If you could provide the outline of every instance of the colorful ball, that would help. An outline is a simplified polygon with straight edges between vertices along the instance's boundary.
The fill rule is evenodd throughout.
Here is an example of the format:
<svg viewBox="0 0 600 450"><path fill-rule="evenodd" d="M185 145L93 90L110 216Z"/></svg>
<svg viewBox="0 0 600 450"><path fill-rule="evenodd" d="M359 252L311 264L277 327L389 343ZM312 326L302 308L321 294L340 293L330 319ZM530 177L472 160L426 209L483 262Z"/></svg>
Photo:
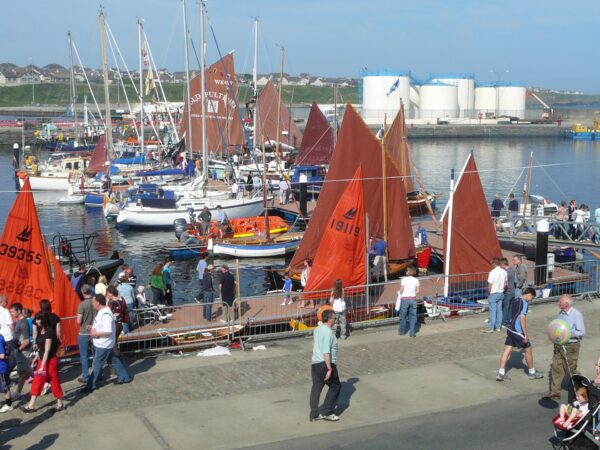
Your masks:
<svg viewBox="0 0 600 450"><path fill-rule="evenodd" d="M555 344L564 345L570 340L571 336L571 332L570 327L564 320L560 319L553 319L549 324L547 328L547 335L551 342Z"/></svg>

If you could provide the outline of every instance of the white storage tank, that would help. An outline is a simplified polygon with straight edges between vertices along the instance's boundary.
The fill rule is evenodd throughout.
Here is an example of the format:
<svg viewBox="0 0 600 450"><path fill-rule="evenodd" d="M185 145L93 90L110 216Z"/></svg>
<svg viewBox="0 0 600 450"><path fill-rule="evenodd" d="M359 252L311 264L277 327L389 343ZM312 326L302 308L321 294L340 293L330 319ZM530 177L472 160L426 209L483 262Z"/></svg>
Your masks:
<svg viewBox="0 0 600 450"><path fill-rule="evenodd" d="M367 72L363 74L362 83L362 116L365 121L383 123L385 114L389 123L391 123L403 103L405 107L405 111L409 112L410 108L410 72L401 72L382 70L383 71Z"/></svg>
<svg viewBox="0 0 600 450"><path fill-rule="evenodd" d="M526 88L523 86L514 85L506 83L498 85L497 91L498 99L498 116L504 116L517 117L521 119L525 118L526 92Z"/></svg>
<svg viewBox="0 0 600 450"><path fill-rule="evenodd" d="M498 106L496 101L497 99L497 85L489 83L491 84L477 84L475 88L475 113L483 118L494 118L496 115L496 111Z"/></svg>
<svg viewBox="0 0 600 450"><path fill-rule="evenodd" d="M474 75L470 74L430 74L430 81L438 83L442 83L457 86L458 91L457 94L459 117L464 118L474 117L475 87Z"/></svg>
<svg viewBox="0 0 600 450"><path fill-rule="evenodd" d="M442 83L428 82L420 86L420 92L419 117L428 119L447 118L457 118L458 114L458 89L456 85Z"/></svg>

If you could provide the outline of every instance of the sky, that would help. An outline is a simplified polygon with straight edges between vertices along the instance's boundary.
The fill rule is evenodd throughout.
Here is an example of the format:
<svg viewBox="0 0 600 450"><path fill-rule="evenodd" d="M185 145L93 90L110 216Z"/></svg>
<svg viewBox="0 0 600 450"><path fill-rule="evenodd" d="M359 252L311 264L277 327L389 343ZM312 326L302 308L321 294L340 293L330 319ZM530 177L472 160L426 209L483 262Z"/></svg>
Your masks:
<svg viewBox="0 0 600 450"><path fill-rule="evenodd" d="M293 75L305 72L312 75L358 77L361 68L410 71L415 79L427 79L431 73L474 74L478 82L507 81L547 89L576 90L591 94L600 93L597 76L600 71L600 58L594 53L599 32L600 4L597 0L580 0L575 4L561 0L368 0L207 0L207 15L221 53L235 51L236 72L251 73L253 54L253 17L259 17L259 73L280 71L281 46L285 47L285 71ZM101 67L98 15L99 2L91 0L27 0L12 2L3 8L3 24L0 28L0 62L10 62L23 66L32 63L40 67L50 63L68 64L66 33L70 30L85 67ZM182 14L182 0L103 0L106 18L129 68L138 67L136 17L142 17L150 48L157 65L175 71L184 69ZM200 41L198 1L188 0L187 6L191 38L197 49ZM218 58L219 52L207 23L206 52L208 65ZM191 54L190 69L198 69L198 62Z"/></svg>

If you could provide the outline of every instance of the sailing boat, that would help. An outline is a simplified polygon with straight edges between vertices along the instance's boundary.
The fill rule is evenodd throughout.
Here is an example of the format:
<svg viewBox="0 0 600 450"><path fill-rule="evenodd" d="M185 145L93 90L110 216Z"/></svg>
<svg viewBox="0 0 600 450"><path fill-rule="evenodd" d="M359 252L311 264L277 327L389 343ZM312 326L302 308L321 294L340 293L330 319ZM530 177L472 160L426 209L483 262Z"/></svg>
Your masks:
<svg viewBox="0 0 600 450"><path fill-rule="evenodd" d="M70 295L62 295L69 290L64 285L64 281L62 277L67 278L63 270L51 251L47 251L42 235L36 208L29 180L25 179L23 188L17 197L8 215L0 241L0 293L6 296L9 304L17 302L34 311L39 310L39 300L48 299L52 304L54 313L62 317L74 317L77 313L77 308L80 302L76 294ZM63 349L70 346L77 345L77 331L74 326L73 332L63 331ZM54 269L54 280L51 271L51 264Z"/></svg>
<svg viewBox="0 0 600 450"><path fill-rule="evenodd" d="M443 227L444 269L445 280L444 291L444 298L437 303L443 306L448 306L452 309L475 308L483 306L475 301L486 296L487 274L491 268L491 259L502 255L493 222L489 217L489 210L472 151L468 157L456 183L451 185L450 198L442 216Z"/></svg>
<svg viewBox="0 0 600 450"><path fill-rule="evenodd" d="M428 193L423 190L415 190L413 182L413 177L411 169L411 165L410 150L408 144L408 135L405 120L404 106L402 105L390 127L383 137L383 144L388 152L392 157L392 161L396 166L404 182L409 208L412 211L422 210L426 207L428 201L431 208L435 208L435 196Z"/></svg>
<svg viewBox="0 0 600 450"><path fill-rule="evenodd" d="M317 104L313 101L304 132L299 152L295 161L295 165L324 165L329 164L334 148L334 137L333 130L329 122Z"/></svg>
<svg viewBox="0 0 600 450"><path fill-rule="evenodd" d="M398 273L411 263L416 253L404 185L389 153L383 152L380 144L361 118L351 105L347 105L339 135L331 160L329 169L315 209L312 214L311 219L300 246L291 262L291 267L298 270L306 258L313 259L321 245L327 245L323 238L325 232L329 224L330 211L334 209L355 172L358 167L362 166L364 200L366 213L369 218L369 231L371 235L381 235L388 243L388 273L393 274ZM383 194L385 185L387 195ZM315 270L311 270L312 277Z"/></svg>

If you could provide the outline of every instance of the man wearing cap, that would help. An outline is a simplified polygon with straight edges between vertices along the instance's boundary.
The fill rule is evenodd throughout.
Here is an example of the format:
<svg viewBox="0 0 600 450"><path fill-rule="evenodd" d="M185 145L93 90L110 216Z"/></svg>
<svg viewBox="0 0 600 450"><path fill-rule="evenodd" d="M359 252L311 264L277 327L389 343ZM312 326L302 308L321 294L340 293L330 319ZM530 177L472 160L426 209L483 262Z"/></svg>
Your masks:
<svg viewBox="0 0 600 450"><path fill-rule="evenodd" d="M585 335L585 328L583 316L579 311L572 306L573 302L573 298L568 294L564 294L559 297L559 306L560 310L558 318L565 321L569 325L571 333L571 339L564 345L554 344L553 358L551 366L551 380L550 391L543 395L544 399L560 398L561 387L565 374L573 374L577 369L581 341Z"/></svg>
<svg viewBox="0 0 600 450"><path fill-rule="evenodd" d="M212 215L207 206L204 206L203 210L200 212L199 217L201 219L202 233L203 235L207 235L210 228L210 224L212 217Z"/></svg>
<svg viewBox="0 0 600 450"><path fill-rule="evenodd" d="M212 304L214 300L214 288L213 284L212 273L214 266L209 264L204 270L203 279L202 277L201 282L203 297L203 317L208 321L212 320Z"/></svg>

